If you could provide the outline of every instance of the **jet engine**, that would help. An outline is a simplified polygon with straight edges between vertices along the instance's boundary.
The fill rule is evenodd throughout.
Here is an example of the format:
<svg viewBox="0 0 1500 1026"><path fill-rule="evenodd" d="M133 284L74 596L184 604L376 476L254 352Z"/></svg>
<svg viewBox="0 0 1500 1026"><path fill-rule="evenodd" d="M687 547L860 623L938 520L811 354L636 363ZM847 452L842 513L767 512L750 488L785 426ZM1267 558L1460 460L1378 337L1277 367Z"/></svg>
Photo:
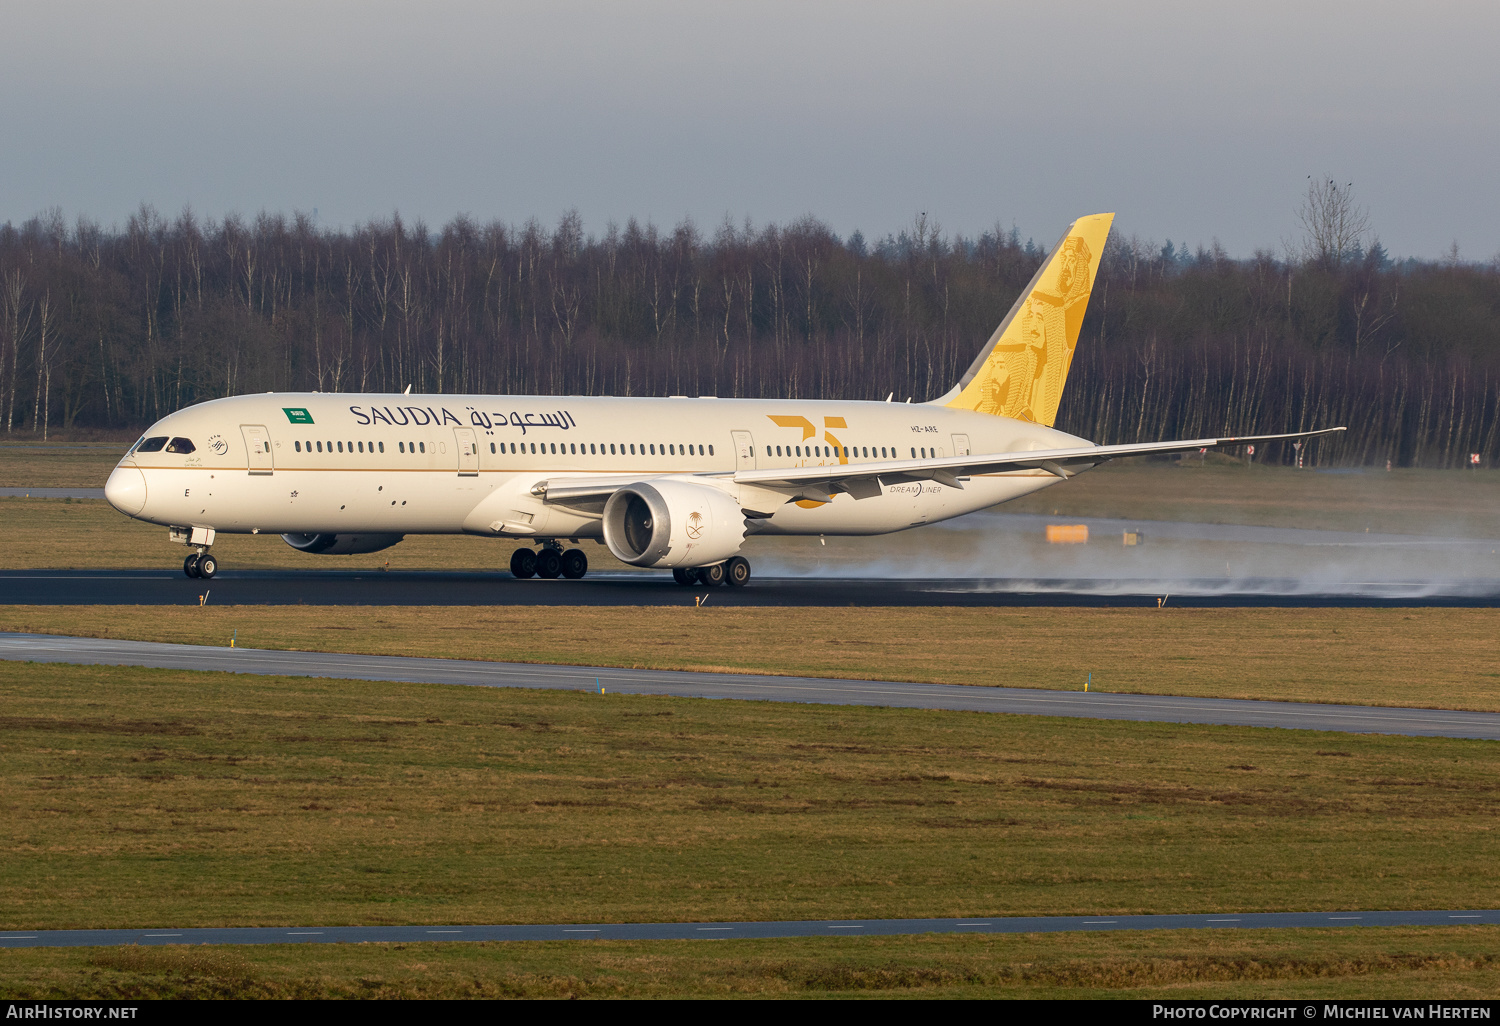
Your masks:
<svg viewBox="0 0 1500 1026"><path fill-rule="evenodd" d="M635 566L672 568L707 566L724 561L738 552L746 533L745 516L736 500L721 490L681 480L665 479L626 485L611 494L603 509L603 536L611 552L621 561Z"/></svg>
<svg viewBox="0 0 1500 1026"><path fill-rule="evenodd" d="M282 539L290 546L302 552L331 555L355 554L375 552L391 547L403 540L403 534L339 534L327 533L305 534L282 534Z"/></svg>

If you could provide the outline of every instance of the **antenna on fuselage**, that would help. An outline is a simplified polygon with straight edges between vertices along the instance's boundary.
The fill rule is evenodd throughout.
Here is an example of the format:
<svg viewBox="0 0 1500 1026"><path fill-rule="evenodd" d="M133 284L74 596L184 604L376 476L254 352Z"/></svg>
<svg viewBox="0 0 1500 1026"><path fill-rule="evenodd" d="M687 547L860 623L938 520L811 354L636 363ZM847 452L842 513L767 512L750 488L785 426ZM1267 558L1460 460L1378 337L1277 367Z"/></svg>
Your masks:
<svg viewBox="0 0 1500 1026"><path fill-rule="evenodd" d="M894 392L891 392L888 396L886 402L890 404L893 400Z"/></svg>
<svg viewBox="0 0 1500 1026"><path fill-rule="evenodd" d="M403 391L402 395L409 395L411 391L411 386L409 383Z"/></svg>

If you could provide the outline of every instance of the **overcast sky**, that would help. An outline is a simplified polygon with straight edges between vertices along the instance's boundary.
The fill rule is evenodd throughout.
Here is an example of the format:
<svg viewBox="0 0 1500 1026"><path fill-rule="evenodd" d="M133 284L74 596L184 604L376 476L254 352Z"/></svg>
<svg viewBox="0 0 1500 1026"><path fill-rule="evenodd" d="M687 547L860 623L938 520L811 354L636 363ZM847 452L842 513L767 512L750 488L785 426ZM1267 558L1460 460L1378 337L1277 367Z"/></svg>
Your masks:
<svg viewBox="0 0 1500 1026"><path fill-rule="evenodd" d="M560 3L108 2L5 0L0 71L0 220L20 221L52 206L117 225L143 201L170 215L190 204L201 216L314 209L329 227L400 213L436 226L455 215L550 223L575 206L591 233L632 216L667 227L690 215L708 232L727 215L760 223L813 213L842 234L898 231L923 210L948 230L972 234L1000 222L1048 244L1075 215L1113 209L1123 233L1204 245L1216 238L1235 256L1281 247L1310 173L1352 182L1384 244L1395 254L1437 258L1456 240L1465 259L1488 259L1500 252L1500 59L1500 3L1164 2L922 3Z"/></svg>

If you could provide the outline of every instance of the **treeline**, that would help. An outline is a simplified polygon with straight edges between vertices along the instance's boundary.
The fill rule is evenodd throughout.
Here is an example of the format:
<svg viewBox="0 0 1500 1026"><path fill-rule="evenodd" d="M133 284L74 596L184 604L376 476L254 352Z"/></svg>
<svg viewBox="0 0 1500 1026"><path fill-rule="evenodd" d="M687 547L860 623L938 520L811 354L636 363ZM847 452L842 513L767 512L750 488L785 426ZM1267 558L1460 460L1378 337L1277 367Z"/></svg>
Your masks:
<svg viewBox="0 0 1500 1026"><path fill-rule="evenodd" d="M667 232L634 221L587 238L575 213L550 228L455 219L437 231L396 218L331 232L302 215L200 222L187 212L170 221L144 208L117 231L54 214L0 227L0 420L7 434L83 428L138 428L186 404L231 394L275 390L461 392L930 399L949 389L1038 267L1047 248L1001 227L973 238L947 235L924 219L886 239L841 238L815 219L758 227L725 223L709 235L687 222ZM1315 461L1454 467L1478 451L1489 464L1500 437L1500 268L1459 263L1392 263L1378 246L1335 261L1231 260L1225 254L1113 237L1106 250L1057 426L1107 443L1348 424L1348 438L1318 446Z"/></svg>

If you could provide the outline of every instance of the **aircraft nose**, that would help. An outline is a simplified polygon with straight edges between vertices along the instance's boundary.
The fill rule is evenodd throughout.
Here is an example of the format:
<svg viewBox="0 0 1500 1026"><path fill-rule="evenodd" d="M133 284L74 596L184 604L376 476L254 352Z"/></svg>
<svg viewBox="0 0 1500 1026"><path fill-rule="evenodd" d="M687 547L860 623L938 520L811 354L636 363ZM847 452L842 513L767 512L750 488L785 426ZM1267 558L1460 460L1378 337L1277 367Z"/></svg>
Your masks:
<svg viewBox="0 0 1500 1026"><path fill-rule="evenodd" d="M143 509L146 499L146 484L143 473L137 468L120 466L114 469L106 483L105 496L108 502L119 511L133 517Z"/></svg>

